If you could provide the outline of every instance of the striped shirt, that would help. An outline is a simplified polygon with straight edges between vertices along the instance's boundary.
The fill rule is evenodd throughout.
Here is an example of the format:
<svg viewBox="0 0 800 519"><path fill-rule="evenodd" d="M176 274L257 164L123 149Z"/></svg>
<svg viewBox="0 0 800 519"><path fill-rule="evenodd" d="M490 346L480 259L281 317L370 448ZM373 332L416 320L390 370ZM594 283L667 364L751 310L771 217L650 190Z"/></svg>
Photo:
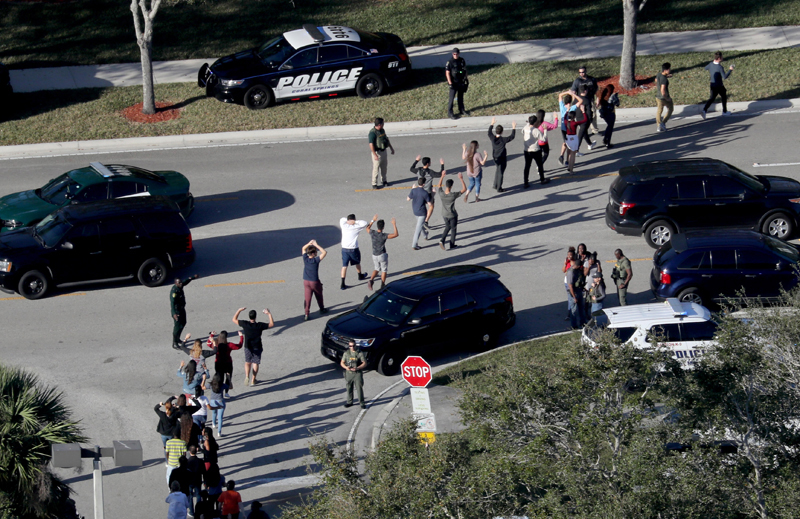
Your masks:
<svg viewBox="0 0 800 519"><path fill-rule="evenodd" d="M167 441L165 450L166 450L168 457L167 464L172 467L178 467L180 457L184 455L186 451L186 443L181 439L176 439L174 438Z"/></svg>

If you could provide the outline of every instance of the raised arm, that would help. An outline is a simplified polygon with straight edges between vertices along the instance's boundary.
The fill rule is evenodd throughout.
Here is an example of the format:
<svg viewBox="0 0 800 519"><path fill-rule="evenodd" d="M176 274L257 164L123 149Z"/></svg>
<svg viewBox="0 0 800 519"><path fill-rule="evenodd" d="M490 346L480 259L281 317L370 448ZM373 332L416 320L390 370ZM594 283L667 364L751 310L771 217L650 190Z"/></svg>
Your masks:
<svg viewBox="0 0 800 519"><path fill-rule="evenodd" d="M394 230L395 231L391 234L387 236L387 239L391 239L395 238L399 236L399 234L396 223L396 219L392 216L391 222L393 226Z"/></svg>
<svg viewBox="0 0 800 519"><path fill-rule="evenodd" d="M463 194L466 193L467 189L467 187L463 177L463 174L459 172L458 175L459 180L461 181L462 187L461 192L459 193Z"/></svg>
<svg viewBox="0 0 800 519"><path fill-rule="evenodd" d="M269 319L269 328L275 327L274 326L274 320L272 315L269 309L265 309L264 308L263 313L267 315Z"/></svg>
<svg viewBox="0 0 800 519"><path fill-rule="evenodd" d="M328 252L320 245L314 240L310 241L318 250L318 256L321 262L326 256Z"/></svg>
<svg viewBox="0 0 800 519"><path fill-rule="evenodd" d="M238 322L240 313L246 309L246 307L243 307L238 309L232 319L233 323L237 325L238 325Z"/></svg>

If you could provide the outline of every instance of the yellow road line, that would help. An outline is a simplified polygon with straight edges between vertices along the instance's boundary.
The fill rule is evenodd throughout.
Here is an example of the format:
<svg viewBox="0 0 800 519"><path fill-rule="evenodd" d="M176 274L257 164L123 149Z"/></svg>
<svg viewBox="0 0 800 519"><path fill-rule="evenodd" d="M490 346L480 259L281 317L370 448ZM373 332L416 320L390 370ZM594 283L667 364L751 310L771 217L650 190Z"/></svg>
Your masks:
<svg viewBox="0 0 800 519"><path fill-rule="evenodd" d="M220 201L237 200L238 200L238 197L221 197L219 198L195 199L198 202Z"/></svg>
<svg viewBox="0 0 800 519"><path fill-rule="evenodd" d="M247 285L262 284L285 283L285 280L271 280L267 281L263 281L245 282L234 283L214 284L209 284L203 286L205 287L215 287L236 286Z"/></svg>
<svg viewBox="0 0 800 519"><path fill-rule="evenodd" d="M20 296L18 297L14 297L0 298L0 301L15 300L25 299L25 298Z"/></svg>

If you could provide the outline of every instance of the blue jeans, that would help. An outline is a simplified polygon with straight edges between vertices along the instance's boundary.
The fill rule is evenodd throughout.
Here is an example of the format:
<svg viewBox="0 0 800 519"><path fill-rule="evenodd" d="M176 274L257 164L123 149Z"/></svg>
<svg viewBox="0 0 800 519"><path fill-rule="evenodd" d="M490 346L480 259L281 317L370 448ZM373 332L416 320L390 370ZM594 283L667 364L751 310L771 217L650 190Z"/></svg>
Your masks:
<svg viewBox="0 0 800 519"><path fill-rule="evenodd" d="M201 431L205 427L206 417L207 416L199 415L193 415L192 418L193 422L199 427Z"/></svg>
<svg viewBox="0 0 800 519"><path fill-rule="evenodd" d="M594 312L601 310L602 310L603 306L603 303L601 302L597 303L592 303L591 306L591 313L594 314Z"/></svg>
<svg viewBox="0 0 800 519"><path fill-rule="evenodd" d="M475 190L475 194L479 197L481 186L482 172L475 177L467 176L468 183L467 181L467 191L472 192L474 186Z"/></svg>
<svg viewBox="0 0 800 519"><path fill-rule="evenodd" d="M172 435L163 435L163 434L161 435L162 443L165 450L166 448L166 444L168 440L172 438Z"/></svg>
<svg viewBox="0 0 800 519"><path fill-rule="evenodd" d="M576 297L569 296L570 308L570 323L573 328L580 328L584 323L584 303L582 291L575 289Z"/></svg>
<svg viewBox="0 0 800 519"><path fill-rule="evenodd" d="M417 219L415 231L413 237L412 247L417 247L419 239L421 233L424 232L426 240L428 237L428 231L423 229L423 225L425 221L426 216L416 216Z"/></svg>
<svg viewBox="0 0 800 519"><path fill-rule="evenodd" d="M223 421L224 407L218 409L212 409L211 412L212 413L211 418L212 423L216 425L217 431L218 434L222 432L222 425ZM212 401L212 405L218 406L220 402Z"/></svg>
<svg viewBox="0 0 800 519"><path fill-rule="evenodd" d="M200 488L191 484L189 487L190 492L189 497L190 497L189 502L190 502L191 510L192 515L194 515L194 510L196 506L200 501Z"/></svg>

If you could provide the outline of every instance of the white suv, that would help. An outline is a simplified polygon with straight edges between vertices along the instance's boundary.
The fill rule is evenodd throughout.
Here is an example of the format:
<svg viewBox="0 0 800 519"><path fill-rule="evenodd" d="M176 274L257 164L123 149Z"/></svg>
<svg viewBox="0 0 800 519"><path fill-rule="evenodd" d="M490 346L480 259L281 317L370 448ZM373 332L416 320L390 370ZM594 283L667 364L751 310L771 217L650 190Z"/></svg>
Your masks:
<svg viewBox="0 0 800 519"><path fill-rule="evenodd" d="M694 303L682 302L675 298L670 298L662 303L658 303L613 307L596 312L582 331L582 341L593 345L595 334L608 327L622 343L628 343L640 349L652 348L656 336L664 338L660 345L671 350L684 369L691 369L696 359L703 355L708 348L716 345L715 336L718 325L707 308Z"/></svg>

